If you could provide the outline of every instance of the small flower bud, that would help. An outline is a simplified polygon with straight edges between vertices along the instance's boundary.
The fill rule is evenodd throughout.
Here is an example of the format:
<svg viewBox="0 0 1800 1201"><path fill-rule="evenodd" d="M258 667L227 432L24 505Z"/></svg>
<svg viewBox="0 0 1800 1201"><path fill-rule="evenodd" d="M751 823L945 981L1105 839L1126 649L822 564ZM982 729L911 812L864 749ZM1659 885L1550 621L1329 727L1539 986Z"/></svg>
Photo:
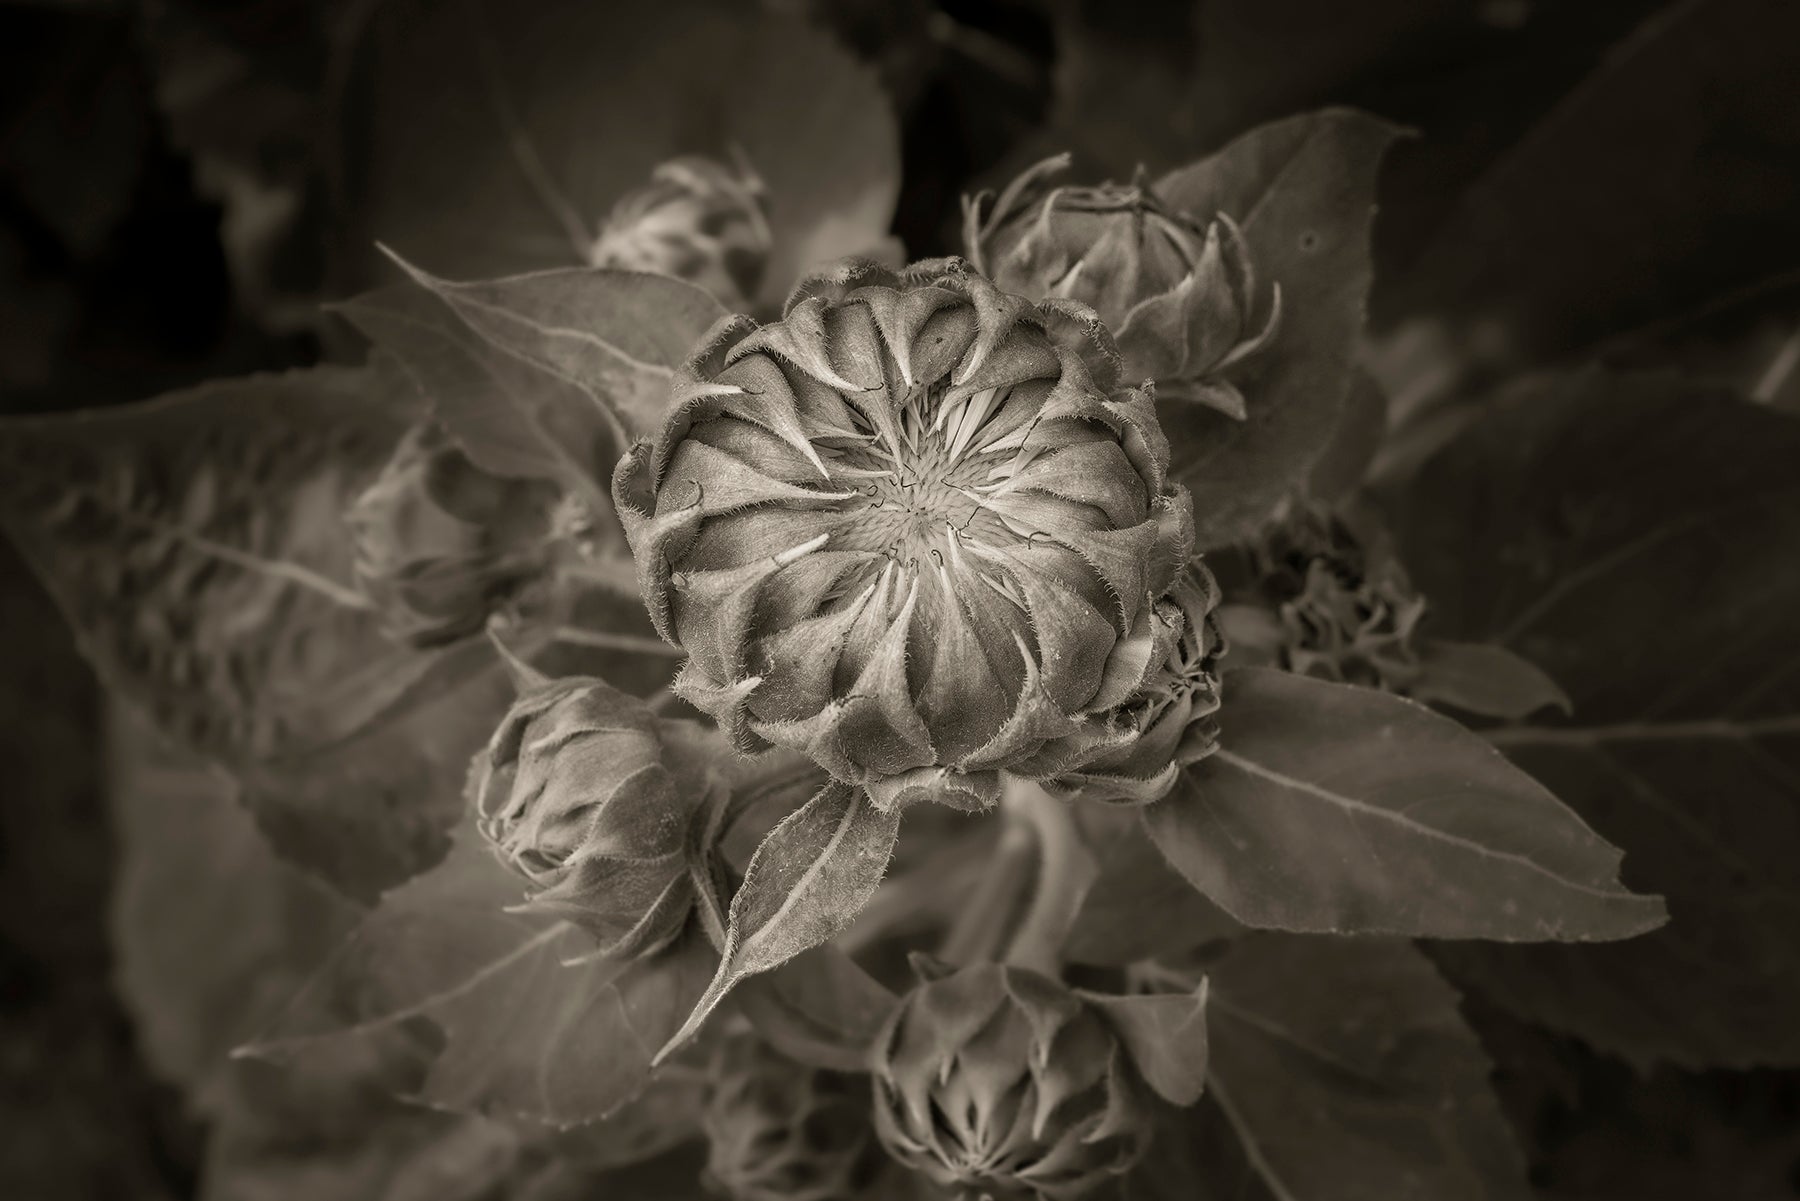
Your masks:
<svg viewBox="0 0 1800 1201"><path fill-rule="evenodd" d="M883 1165L871 1133L866 1084L858 1077L803 1066L777 1053L753 1033L739 1030L726 1038L713 1059L709 1095L700 1119L709 1144L705 1180L713 1190L733 1201L857 1201L869 1194L871 1182Z"/></svg>
<svg viewBox="0 0 1800 1201"><path fill-rule="evenodd" d="M905 998L877 1044L874 1072L874 1114L876 1134L890 1155L942 1187L992 1195L1065 1201L1082 1195L1134 1165L1148 1146L1150 1131L1136 1097L1137 1086L1128 1057L1105 1018L1058 982L1011 965L979 964L919 985Z"/></svg>
<svg viewBox="0 0 1800 1201"><path fill-rule="evenodd" d="M984 218L979 200L965 203L966 236L971 256L1001 287L1032 298L1068 297L1091 305L1115 336L1125 360L1126 379L1155 379L1158 397L1205 404L1242 419L1244 398L1221 372L1266 346L1278 330L1280 290L1275 288L1260 328L1252 323L1258 301L1252 263L1241 231L1228 215L1220 214L1203 226L1187 214L1170 210L1143 177L1129 185L1049 186L1048 179L1068 166L1066 155L1039 162L1007 187Z"/></svg>
<svg viewBox="0 0 1800 1201"><path fill-rule="evenodd" d="M1103 753L1075 772L1045 783L1050 792L1086 799L1141 804L1159 799L1172 788L1180 769L1213 753L1218 746L1221 694L1218 661L1226 646L1215 616L1221 593L1209 570L1198 558L1190 563L1158 607L1159 624L1168 631L1168 649L1159 667L1136 696L1122 706L1122 716L1137 733L1133 739Z"/></svg>
<svg viewBox="0 0 1800 1201"><path fill-rule="evenodd" d="M681 932L695 899L687 865L686 835L702 797L684 794L668 765L654 718L641 702L597 680L575 676L532 687L516 702L472 765L470 789L481 831L500 857L528 883L528 907L557 914L584 927L598 939L604 956L627 958L653 954Z"/></svg>
<svg viewBox="0 0 1800 1201"><path fill-rule="evenodd" d="M589 253L593 266L667 274L705 288L730 310L748 309L765 273L772 242L765 187L744 162L733 167L702 156L685 156L666 161L654 169L648 183L626 194L617 202Z"/></svg>
<svg viewBox="0 0 1800 1201"><path fill-rule="evenodd" d="M1226 630L1248 660L1261 660L1296 673L1404 694L1422 674L1415 633L1427 607L1398 560L1381 545L1365 545L1349 524L1329 513L1301 506L1270 530L1249 550L1257 597L1266 608L1230 604L1220 611Z"/></svg>
<svg viewBox="0 0 1800 1201"><path fill-rule="evenodd" d="M1167 479L1167 444L1144 393L1108 393L1117 369L1109 339L1080 313L1009 297L953 259L893 273L868 263L802 286L782 321L759 328L745 318L723 322L680 372L664 429L620 463L613 488L652 617L663 636L689 652L675 690L717 719L743 751L779 745L807 754L839 780L864 786L883 809L928 799L970 809L995 803L1002 774L1051 779L1133 734L1113 717L1159 664L1155 605L1190 552L1193 521L1185 491Z"/></svg>
<svg viewBox="0 0 1800 1201"><path fill-rule="evenodd" d="M559 491L547 482L496 478L474 465L434 422L409 430L378 478L352 504L346 514L354 545L354 570L360 587L374 602L388 631L396 638L416 646L438 645L480 632L490 613L547 572L552 555L551 521Z"/></svg>

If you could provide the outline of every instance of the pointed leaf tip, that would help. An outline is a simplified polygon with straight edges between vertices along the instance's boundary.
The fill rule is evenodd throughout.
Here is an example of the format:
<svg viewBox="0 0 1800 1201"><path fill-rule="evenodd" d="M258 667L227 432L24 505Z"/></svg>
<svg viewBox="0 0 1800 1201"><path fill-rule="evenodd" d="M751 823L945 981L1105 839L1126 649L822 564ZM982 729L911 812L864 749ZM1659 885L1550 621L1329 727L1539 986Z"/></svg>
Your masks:
<svg viewBox="0 0 1800 1201"><path fill-rule="evenodd" d="M733 986L744 977L771 969L826 941L848 927L879 885L891 857L898 831L899 814L877 810L864 790L833 781L773 829L754 853L740 887L732 899L724 948L717 972L684 1024L654 1057L653 1065L661 1063L690 1039Z"/></svg>

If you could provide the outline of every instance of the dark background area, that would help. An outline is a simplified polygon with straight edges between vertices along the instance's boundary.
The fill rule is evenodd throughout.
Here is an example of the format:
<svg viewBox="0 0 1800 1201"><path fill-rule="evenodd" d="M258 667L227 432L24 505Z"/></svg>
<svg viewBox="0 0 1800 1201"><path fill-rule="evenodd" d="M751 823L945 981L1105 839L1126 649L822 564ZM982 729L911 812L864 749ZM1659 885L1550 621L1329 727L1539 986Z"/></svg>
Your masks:
<svg viewBox="0 0 1800 1201"><path fill-rule="evenodd" d="M821 4L813 15L877 68L901 119L904 172L895 230L915 256L954 250L959 195L1066 141L1155 157L1182 143L1194 157L1256 122L1333 102L1359 106L1420 131L1389 161L1378 228L1374 331L1389 338L1421 314L1450 319L1491 306L1519 315L1501 352L1459 364L1468 377L1598 352L1727 374L1747 334L1793 318L1798 241L1777 239L1800 209L1793 144L1800 141L1800 78L1774 5L1726 4L1738 32L1662 39L1651 48L1707 81L1680 99L1689 123L1655 116L1666 91L1598 100L1657 118L1624 127L1569 103L1618 64L1619 48L1649 21L1687 21L1708 6L1632 0L1328 3L897 1ZM0 3L0 412L54 411L131 401L216 376L304 363L325 351L315 333L278 318L276 298L338 295L329 240L337 194L316 176L281 97L324 87L331 60L312 7L283 1L211 6L183 2L146 8L118 3ZM7 546L0 546L0 1034L0 1196L25 1201L183 1197L192 1193L203 1131L183 1115L180 1095L150 1077L111 987L108 914L115 853L105 799L101 698L51 606ZM1646 1078L1579 1045L1471 1006L1540 1183L1558 1196L1760 1198L1800 1195L1800 1072L1657 1072ZM254 147L262 177L286 187L294 214L253 269L231 259L218 192L195 165L195 132L159 68L159 23L169 10L239 46L269 86L269 107L228 114L243 125L207 136ZM1601 255L1589 280L1539 278L1510 260L1556 259L1584 212L1618 209L1636 170L1658 187L1638 193L1666 238L1641 250L1644 272L1627 277ZM1469 194L1505 200L1521 171L1540 179L1564 171L1565 191L1501 209L1535 244L1514 245ZM1111 136L1117 122L1179 89L1185 116L1132 142ZM1130 70L1130 98L1080 83L1107 70ZM1484 257L1467 245L1471 230L1500 231ZM1682 156L1674 179L1660 156L1673 144ZM1662 189L1686 192L1673 217Z"/></svg>

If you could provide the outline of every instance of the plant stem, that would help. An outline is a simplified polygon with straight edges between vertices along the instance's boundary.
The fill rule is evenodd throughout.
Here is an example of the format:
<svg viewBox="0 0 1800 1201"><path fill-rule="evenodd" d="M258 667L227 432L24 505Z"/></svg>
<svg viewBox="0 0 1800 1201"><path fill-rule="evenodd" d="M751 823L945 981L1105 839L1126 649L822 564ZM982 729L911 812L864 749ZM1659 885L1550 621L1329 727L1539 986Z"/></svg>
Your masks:
<svg viewBox="0 0 1800 1201"><path fill-rule="evenodd" d="M1002 807L1021 824L1033 829L1039 853L1035 892L1005 956L1007 962L1055 977L1061 972L1061 951L1098 868L1077 829L1071 805L1050 796L1040 786L1026 781L1009 779L1002 797Z"/></svg>
<svg viewBox="0 0 1800 1201"><path fill-rule="evenodd" d="M939 951L939 958L958 966L996 958L1003 948L1018 906L1018 894L1029 885L1034 868L1036 836L1031 826L1006 813L1004 823L994 854L994 861L971 892Z"/></svg>

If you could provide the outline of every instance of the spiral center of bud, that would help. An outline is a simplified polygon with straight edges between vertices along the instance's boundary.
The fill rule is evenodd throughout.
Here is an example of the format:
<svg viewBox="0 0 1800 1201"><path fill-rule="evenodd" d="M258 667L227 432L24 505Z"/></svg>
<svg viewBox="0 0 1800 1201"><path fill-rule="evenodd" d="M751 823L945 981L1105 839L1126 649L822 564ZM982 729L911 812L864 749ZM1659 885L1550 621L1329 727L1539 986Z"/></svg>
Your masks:
<svg viewBox="0 0 1800 1201"><path fill-rule="evenodd" d="M940 565L969 542L991 547L1026 541L1034 531L989 509L987 501L1004 487L1031 458L1008 434L1017 432L1011 390L991 389L955 396L947 380L914 389L901 407L892 428L878 429L858 412L860 443L842 452L833 474L862 478L861 499L846 503L847 527L832 540L837 548L868 551L907 568Z"/></svg>

